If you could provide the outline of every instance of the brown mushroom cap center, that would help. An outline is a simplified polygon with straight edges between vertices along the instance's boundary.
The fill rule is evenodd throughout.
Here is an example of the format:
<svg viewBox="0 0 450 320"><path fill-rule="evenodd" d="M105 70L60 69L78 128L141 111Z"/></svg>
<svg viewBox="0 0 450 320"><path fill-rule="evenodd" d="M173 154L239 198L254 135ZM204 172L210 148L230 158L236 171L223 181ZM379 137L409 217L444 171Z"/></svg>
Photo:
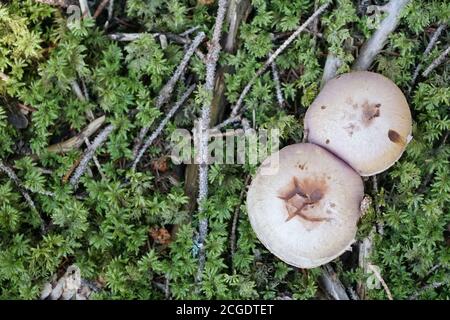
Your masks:
<svg viewBox="0 0 450 320"><path fill-rule="evenodd" d="M296 177L293 177L291 182L280 190L278 196L281 199L285 201L285 205L288 213L287 222L296 217L300 217L300 218L310 222L317 223L329 220L329 218L319 216L310 212L308 209L312 208L321 201L324 196L327 189L327 185L324 179L305 179L301 180Z"/></svg>

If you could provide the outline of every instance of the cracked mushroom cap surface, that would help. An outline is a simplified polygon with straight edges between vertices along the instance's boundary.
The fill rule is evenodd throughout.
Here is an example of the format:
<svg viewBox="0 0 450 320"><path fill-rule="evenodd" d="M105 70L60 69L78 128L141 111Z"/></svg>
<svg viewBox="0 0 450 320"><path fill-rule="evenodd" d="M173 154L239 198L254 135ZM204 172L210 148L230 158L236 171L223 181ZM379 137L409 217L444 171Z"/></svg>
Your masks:
<svg viewBox="0 0 450 320"><path fill-rule="evenodd" d="M305 126L308 136L308 141L321 146L332 152L350 165L362 176L370 176L384 171L395 163L401 156L411 138L412 126L412 118L406 98L400 89L389 79L379 74L365 71L357 71L338 76L327 83L308 109L305 116Z"/></svg>
<svg viewBox="0 0 450 320"><path fill-rule="evenodd" d="M349 249L354 240L360 215L360 204L363 198L364 190L362 179L356 172L341 160L323 148L313 144L304 143L290 145L271 155L262 163L250 186L247 196L247 210L252 227L260 241L276 256L288 264L302 268L312 268L329 262ZM264 171L264 168L279 168L276 170Z"/></svg>

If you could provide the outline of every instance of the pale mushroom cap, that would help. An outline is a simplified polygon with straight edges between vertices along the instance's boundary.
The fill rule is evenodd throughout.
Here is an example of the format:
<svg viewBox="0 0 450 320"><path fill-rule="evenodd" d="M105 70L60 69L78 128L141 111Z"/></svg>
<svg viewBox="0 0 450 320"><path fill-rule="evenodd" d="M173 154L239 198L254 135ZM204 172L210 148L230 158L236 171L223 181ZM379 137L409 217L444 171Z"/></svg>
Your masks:
<svg viewBox="0 0 450 320"><path fill-rule="evenodd" d="M247 195L247 207L250 222L259 240L276 256L288 264L303 268L312 268L327 263L343 253L353 243L357 228L357 223L360 216L360 204L363 198L364 190L362 179L357 173L342 161L321 147L309 143L291 145L284 148L268 157L262 164L252 182ZM262 168L276 164L279 160L279 168L274 174L266 175ZM311 202L303 206L305 200Z"/></svg>
<svg viewBox="0 0 450 320"><path fill-rule="evenodd" d="M362 176L369 176L382 172L394 164L401 156L411 138L412 122L410 110L405 97L399 88L389 79L379 74L365 71L359 71L341 75L329 81L324 87L306 112L305 119L305 128L308 133L308 141L324 147L339 157L351 166Z"/></svg>

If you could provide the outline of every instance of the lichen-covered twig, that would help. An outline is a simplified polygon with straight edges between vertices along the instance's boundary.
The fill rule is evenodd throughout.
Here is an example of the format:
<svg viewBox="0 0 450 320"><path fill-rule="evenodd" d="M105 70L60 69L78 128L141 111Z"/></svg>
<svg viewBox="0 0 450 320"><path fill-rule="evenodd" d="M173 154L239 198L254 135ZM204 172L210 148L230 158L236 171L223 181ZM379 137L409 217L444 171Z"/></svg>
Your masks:
<svg viewBox="0 0 450 320"><path fill-rule="evenodd" d="M149 35L155 38L163 36L174 42L186 45L193 43L189 38L179 35L171 33L114 33L107 36L112 40L116 41L129 42L135 41L147 35ZM203 53L197 47L194 51L197 56L204 62L205 57Z"/></svg>
<svg viewBox="0 0 450 320"><path fill-rule="evenodd" d="M246 96L255 82L267 69L276 59L295 39L298 35L302 32L313 22L315 18L322 14L328 7L332 1L328 1L328 2L321 6L300 26L293 32L273 54L269 57L261 68L257 70L255 74L252 78L244 88L237 102L233 108L231 114L232 118L238 115L243 103L243 101Z"/></svg>
<svg viewBox="0 0 450 320"><path fill-rule="evenodd" d="M444 24L440 24L433 34L423 54L424 57L427 57L435 45L438 39L441 34L445 29L447 25L443 23ZM419 63L416 68L413 74L413 76L411 82L411 88L413 87L421 70L423 64Z"/></svg>
<svg viewBox="0 0 450 320"><path fill-rule="evenodd" d="M204 32L200 32L195 38L192 42L185 54L185 55L172 76L169 80L160 91L158 96L155 105L158 109L169 100L171 96L177 82L185 70L194 52L205 38ZM138 152L141 147L143 141L150 128L149 126L144 126L140 131L138 138L133 149L133 154L136 158Z"/></svg>
<svg viewBox="0 0 450 320"><path fill-rule="evenodd" d="M102 178L105 179L105 176L102 169L99 161L97 157L94 154L93 159L94 163L96 166ZM91 146L91 144L88 138L86 137L85 136L84 141L85 143L88 148L92 147Z"/></svg>
<svg viewBox="0 0 450 320"><path fill-rule="evenodd" d="M450 44L426 69L422 74L423 77L428 77L429 74L445 60L447 56L450 52Z"/></svg>
<svg viewBox="0 0 450 320"><path fill-rule="evenodd" d="M199 146L199 190L198 197L199 211L201 214L204 210L204 203L208 195L208 142L209 138L208 133L210 122L210 112L211 104L215 81L216 67L221 49L220 42L224 20L226 13L228 4L228 0L219 0L218 5L218 9L212 37L206 59L206 79L204 87L205 92L209 98L204 101L201 112L201 116L199 120L200 137ZM208 226L208 218L201 218L199 222L198 244L199 252L199 260L198 269L195 282L200 283L202 278L206 257L205 259L205 253L204 242L206 238Z"/></svg>
<svg viewBox="0 0 450 320"><path fill-rule="evenodd" d="M284 100L283 95L281 88L281 84L280 82L279 75L275 61L271 63L271 68L273 79L275 84L276 96L278 104L280 108L283 108L284 104Z"/></svg>
<svg viewBox="0 0 450 320"><path fill-rule="evenodd" d="M54 6L59 6L65 8L69 6L70 5L74 4L76 0L34 0L37 2Z"/></svg>
<svg viewBox="0 0 450 320"><path fill-rule="evenodd" d="M145 152L148 148L160 134L168 122L173 116L176 112L184 103L194 90L196 85L191 85L185 92L182 97L178 100L165 117L161 122L156 130L147 139L142 147L138 152L133 162L132 166L132 170L135 170L137 165L143 156Z"/></svg>
<svg viewBox="0 0 450 320"><path fill-rule="evenodd" d="M410 0L392 0L386 5L382 9L388 13L387 17L380 23L380 27L376 30L372 36L362 47L359 55L354 64L353 69L358 70L368 70L368 69L374 60L376 56L381 50L383 48L388 37L395 29L399 22L402 9L403 9Z"/></svg>
<svg viewBox="0 0 450 320"><path fill-rule="evenodd" d="M114 129L114 125L110 124L101 131L97 136L92 143L90 147L89 146L81 159L79 164L70 180L70 183L76 190L79 180L86 170L89 162L93 157L96 151L99 147L103 145L103 144Z"/></svg>

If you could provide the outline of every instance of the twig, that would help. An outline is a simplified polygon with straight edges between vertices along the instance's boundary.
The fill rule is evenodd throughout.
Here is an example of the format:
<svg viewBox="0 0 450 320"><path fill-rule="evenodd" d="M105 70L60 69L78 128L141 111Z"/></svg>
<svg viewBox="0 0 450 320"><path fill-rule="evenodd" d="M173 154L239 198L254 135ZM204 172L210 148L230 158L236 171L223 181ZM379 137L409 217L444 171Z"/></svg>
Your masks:
<svg viewBox="0 0 450 320"><path fill-rule="evenodd" d="M103 180L104 178L105 180L105 176L102 169L97 157L94 154L93 159L93 160ZM88 138L86 137L85 136L84 141L85 143L88 148L92 147L91 146L91 144Z"/></svg>
<svg viewBox="0 0 450 320"><path fill-rule="evenodd" d="M26 188L17 176L13 170L4 164L2 160L0 160L0 171L4 172L16 185L28 204L31 208L37 215L41 222L41 233L44 234L46 229L46 225L44 220L40 215L38 212L34 202L29 194L26 190L30 190ZM54 194L49 192L41 191L40 192L36 192L38 193L46 195L54 196Z"/></svg>
<svg viewBox="0 0 450 320"><path fill-rule="evenodd" d="M432 63L422 74L423 77L427 77L432 71L444 61L446 57L450 52L450 44Z"/></svg>
<svg viewBox="0 0 450 320"><path fill-rule="evenodd" d="M34 0L37 2L50 5L63 7L65 8L74 3L74 0Z"/></svg>
<svg viewBox="0 0 450 320"><path fill-rule="evenodd" d="M144 144L137 154L133 162L132 166L132 170L135 170L137 165L143 156L147 149L159 135L162 131L168 122L176 112L184 103L194 90L196 86L192 84L185 92L183 95L175 104L167 114L165 118L161 122L158 127L150 136L145 142Z"/></svg>
<svg viewBox="0 0 450 320"><path fill-rule="evenodd" d="M257 70L255 74L252 78L244 88L237 102L233 108L231 113L231 117L235 117L239 112L242 105L245 97L248 93L255 82L267 69L271 64L295 39L300 33L304 31L309 24L317 17L325 11L332 1L330 1L325 4L319 7L302 25L297 28L295 32L291 34L275 52L269 57L261 68Z"/></svg>
<svg viewBox="0 0 450 320"><path fill-rule="evenodd" d="M353 69L358 70L367 70L375 59L376 55L380 52L384 45L389 35L394 31L398 24L400 19L400 14L402 10L410 0L392 0L386 5L382 8L388 12L388 16L380 23L380 27L376 30L372 36L362 47L359 55L357 59L354 64Z"/></svg>
<svg viewBox="0 0 450 320"><path fill-rule="evenodd" d="M381 275L378 271L372 264L368 264L368 268L374 273L375 277L379 280L383 287L387 295L389 300L393 300L393 298L391 292L388 287Z"/></svg>
<svg viewBox="0 0 450 320"><path fill-rule="evenodd" d="M219 0L217 15L214 27L212 39L211 39L206 60L206 79L204 87L205 92L209 97L203 104L199 121L200 136L199 149L199 189L198 196L199 212L203 214L204 208L204 203L208 195L208 148L210 117L210 112L211 104L215 81L216 66L221 48L220 42L224 20L226 13L228 4L228 0ZM204 242L206 238L208 227L208 218L201 218L199 222L198 244L199 250L197 275L195 280L198 285L201 282L206 258L205 253Z"/></svg>
<svg viewBox="0 0 450 320"><path fill-rule="evenodd" d="M185 55L172 76L169 80L160 91L158 96L156 100L156 108L160 109L159 108L169 100L177 82L180 78L187 66L194 52L205 38L205 34L201 31L195 38L192 42ZM141 148L142 142L151 127L145 125L140 131L138 138L133 149L133 153L136 157L139 150Z"/></svg>
<svg viewBox="0 0 450 320"><path fill-rule="evenodd" d="M96 151L106 140L110 134L115 128L114 125L110 124L101 131L94 140L91 145L86 151L81 159L80 163L75 172L70 180L70 184L76 189L80 178L86 170L89 162L93 157Z"/></svg>
<svg viewBox="0 0 450 320"><path fill-rule="evenodd" d="M198 30L201 27L197 26L195 26L193 27L188 29L180 34L178 35L181 37L186 37L191 34Z"/></svg>
<svg viewBox="0 0 450 320"><path fill-rule="evenodd" d="M236 115L238 116L230 117L228 118L221 123L214 127L213 130L219 130L224 127L232 123L241 121L242 117L241 115Z"/></svg>
<svg viewBox="0 0 450 320"><path fill-rule="evenodd" d="M110 0L103 0L97 8L93 16L94 19L96 19L102 12Z"/></svg>
<svg viewBox="0 0 450 320"><path fill-rule="evenodd" d="M342 283L339 279L336 273L333 269L330 264L327 264L322 267L322 273L319 279L319 283L324 291L330 295L333 299L338 300L350 300L349 296L348 296Z"/></svg>
<svg viewBox="0 0 450 320"><path fill-rule="evenodd" d="M279 75L275 61L271 63L271 69L273 78L275 85L277 102L278 102L280 108L283 108L284 104L284 100L282 92L281 87L279 76Z"/></svg>
<svg viewBox="0 0 450 320"><path fill-rule="evenodd" d="M441 34L445 29L448 26L444 23L439 25L439 26L435 31L426 48L423 54L424 57L427 57L435 45L438 39ZM420 71L422 67L422 63L419 63L416 68L412 77L410 90L410 92L413 87L416 81Z"/></svg>
<svg viewBox="0 0 450 320"><path fill-rule="evenodd" d="M240 195L239 202L234 211L233 219L230 237L230 251L231 259L233 259L236 249L236 233L238 221L239 221L240 209L242 202L246 193L246 189L251 179L251 175L247 175L246 179L245 180L245 186L242 190Z"/></svg>

